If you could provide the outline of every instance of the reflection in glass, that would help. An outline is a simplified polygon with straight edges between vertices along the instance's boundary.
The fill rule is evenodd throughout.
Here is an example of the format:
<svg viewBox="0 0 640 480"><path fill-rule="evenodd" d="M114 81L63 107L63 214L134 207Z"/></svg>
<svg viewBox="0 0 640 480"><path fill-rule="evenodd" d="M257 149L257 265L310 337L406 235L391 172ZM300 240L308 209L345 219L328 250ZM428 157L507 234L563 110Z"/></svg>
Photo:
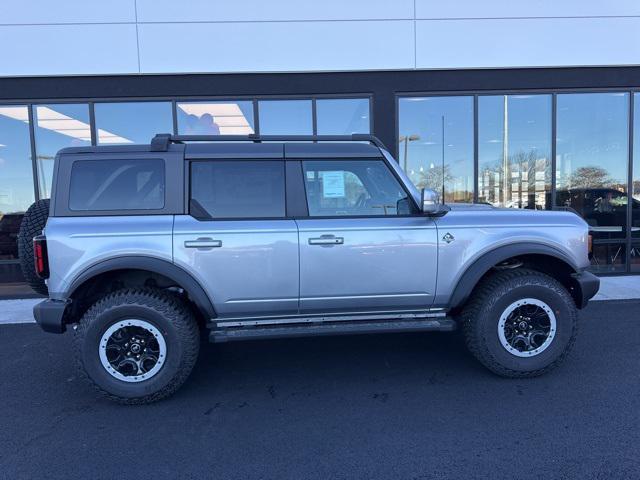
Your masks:
<svg viewBox="0 0 640 480"><path fill-rule="evenodd" d="M98 144L124 144L131 143L148 144L156 133L169 133L173 131L172 111L171 104L167 102L129 102L125 103L101 103L95 104L95 118Z"/></svg>
<svg viewBox="0 0 640 480"><path fill-rule="evenodd" d="M634 92L634 106L633 157L632 196L632 237L640 238L640 94ZM640 262L640 257L637 261Z"/></svg>
<svg viewBox="0 0 640 480"><path fill-rule="evenodd" d="M640 238L640 94L634 92L633 99L634 103L633 154L632 197L632 214L631 235L634 240L630 252L630 265L631 271L636 272L640 271L640 242L636 243L638 238Z"/></svg>
<svg viewBox="0 0 640 480"><path fill-rule="evenodd" d="M0 255L0 261L18 259L18 254L16 241L23 213L34 202L34 194L30 144L28 106L0 106Z"/></svg>
<svg viewBox="0 0 640 480"><path fill-rule="evenodd" d="M259 114L260 134L265 135L309 135L313 134L312 114L312 104L311 100L265 100L258 103Z"/></svg>
<svg viewBox="0 0 640 480"><path fill-rule="evenodd" d="M213 102L187 102L177 103L177 111L178 133L188 135L246 135L254 133L254 118L252 101L217 101Z"/></svg>
<svg viewBox="0 0 640 480"><path fill-rule="evenodd" d="M640 271L640 242L635 242L631 244L630 257L630 268L631 272L636 272Z"/></svg>
<svg viewBox="0 0 640 480"><path fill-rule="evenodd" d="M355 133L370 133L369 99L316 99L317 135L347 135Z"/></svg>
<svg viewBox="0 0 640 480"><path fill-rule="evenodd" d="M551 95L525 95L501 96L481 96L478 100L478 153L479 157L478 182L478 201L502 207L539 209L550 208L548 200L551 183Z"/></svg>
<svg viewBox="0 0 640 480"><path fill-rule="evenodd" d="M609 271L623 269L625 264L624 245L614 241L626 237L628 161L628 113L629 99L627 93L590 93L586 94L562 94L557 96L557 130L556 205L572 207L589 223L594 245L593 265L595 270Z"/></svg>
<svg viewBox="0 0 640 480"><path fill-rule="evenodd" d="M467 96L457 97L426 97L402 98L399 102L399 162L418 189L430 188L440 192L445 191L444 198L446 202L471 202L473 198L473 97Z"/></svg>
<svg viewBox="0 0 640 480"><path fill-rule="evenodd" d="M53 104L33 106L37 168L40 193L40 198L49 198L51 193L51 186L55 153L62 148L74 146L85 146L91 144L91 136L89 116L89 109L87 104Z"/></svg>

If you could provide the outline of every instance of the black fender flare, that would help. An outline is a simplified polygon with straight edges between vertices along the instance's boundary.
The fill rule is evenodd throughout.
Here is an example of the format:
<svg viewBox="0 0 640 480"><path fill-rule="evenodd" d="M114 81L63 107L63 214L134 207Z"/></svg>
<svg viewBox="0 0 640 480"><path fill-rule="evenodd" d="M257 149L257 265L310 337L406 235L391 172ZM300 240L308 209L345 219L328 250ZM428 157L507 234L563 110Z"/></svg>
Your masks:
<svg viewBox="0 0 640 480"><path fill-rule="evenodd" d="M98 275L112 271L129 269L150 271L169 278L186 291L190 298L207 319L214 318L216 314L212 302L204 289L194 277L183 269L167 260L145 256L125 256L101 261L87 268L76 277L64 294L64 298L70 298L73 294L82 284Z"/></svg>
<svg viewBox="0 0 640 480"><path fill-rule="evenodd" d="M571 258L559 249L543 244L532 242L523 242L502 246L485 253L473 262L466 270L458 281L449 302L449 309L461 307L466 301L481 278L492 268L496 265L510 258L518 256L535 254L553 257L565 263L576 273L580 271Z"/></svg>

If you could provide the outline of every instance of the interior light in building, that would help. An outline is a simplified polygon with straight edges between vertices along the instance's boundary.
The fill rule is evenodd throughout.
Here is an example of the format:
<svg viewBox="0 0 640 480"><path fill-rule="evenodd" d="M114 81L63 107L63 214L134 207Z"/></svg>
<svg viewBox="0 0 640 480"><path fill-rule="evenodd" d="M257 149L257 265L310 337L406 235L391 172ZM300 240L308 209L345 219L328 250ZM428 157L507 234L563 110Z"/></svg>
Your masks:
<svg viewBox="0 0 640 480"><path fill-rule="evenodd" d="M84 141L91 142L91 132L89 124L73 118L45 106L37 106L35 114L38 127L53 131L60 134ZM15 107L0 107L0 114L10 118L27 123L29 122L27 107L20 106ZM130 140L101 129L99 138L101 143L134 143ZM108 139L103 141L103 137Z"/></svg>
<svg viewBox="0 0 640 480"><path fill-rule="evenodd" d="M215 124L219 127L220 134L225 135L245 135L254 133L253 129L237 103L185 103L177 104L179 108L188 115L194 115L200 118L204 115L211 115Z"/></svg>

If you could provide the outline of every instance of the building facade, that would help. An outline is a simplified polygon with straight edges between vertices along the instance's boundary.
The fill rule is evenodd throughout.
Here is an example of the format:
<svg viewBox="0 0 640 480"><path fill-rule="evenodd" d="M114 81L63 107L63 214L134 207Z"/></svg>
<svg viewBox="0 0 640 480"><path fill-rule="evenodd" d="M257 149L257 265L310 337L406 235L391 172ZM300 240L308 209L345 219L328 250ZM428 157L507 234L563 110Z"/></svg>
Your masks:
<svg viewBox="0 0 640 480"><path fill-rule="evenodd" d="M146 0L118 0L98 3L73 0L54 2L9 0L3 6L0 39L3 61L0 65L0 282L20 281L15 240L22 214L34 200L50 196L53 159L57 150L66 146L148 142L155 133L208 134L330 134L375 133L389 148L417 186L441 190L446 202L484 202L508 208L571 208L588 221L594 241L593 270L604 274L640 272L640 66L640 3L632 1L509 2L505 0L444 2L432 0L271 1L238 0L233 2Z"/></svg>

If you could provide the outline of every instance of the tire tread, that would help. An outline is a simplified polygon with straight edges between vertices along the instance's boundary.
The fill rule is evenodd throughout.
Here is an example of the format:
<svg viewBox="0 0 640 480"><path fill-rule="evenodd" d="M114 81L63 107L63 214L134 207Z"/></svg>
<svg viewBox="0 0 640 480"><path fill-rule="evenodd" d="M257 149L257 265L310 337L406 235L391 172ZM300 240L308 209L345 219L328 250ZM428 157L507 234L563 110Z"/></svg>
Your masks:
<svg viewBox="0 0 640 480"><path fill-rule="evenodd" d="M18 255L23 276L31 288L38 293L43 295L48 296L48 289L45 281L37 276L34 265L33 238L41 234L46 224L49 215L50 203L50 199L43 199L33 203L24 214L21 224L18 236Z"/></svg>
<svg viewBox="0 0 640 480"><path fill-rule="evenodd" d="M167 397L176 392L189 376L198 358L200 341L200 334L198 326L193 314L189 307L175 295L166 293L160 290L151 288L131 288L116 291L105 296L90 307L77 325L74 330L75 357L77 366L83 378L98 392L112 401L128 405L135 405L152 403ZM99 316L110 309L122 305L137 305L153 309L169 320L175 328L178 336L182 341L182 350L181 367L173 378L160 390L151 394L134 398L127 398L118 396L106 391L100 386L87 374L84 364L82 351L87 329Z"/></svg>
<svg viewBox="0 0 640 480"><path fill-rule="evenodd" d="M564 361L574 345L578 329L577 312L574 301L563 285L551 276L535 270L519 268L512 270L497 272L485 278L472 295L469 301L462 311L460 322L467 347L474 357L490 370L498 375L511 378L524 378L540 376L555 368ZM551 289L564 298L569 307L573 329L567 346L557 358L547 366L536 370L520 371L505 367L492 355L489 349L484 347L487 343L487 338L481 333L476 320L500 298L519 283L523 284L523 280L528 280L528 285L537 284Z"/></svg>

